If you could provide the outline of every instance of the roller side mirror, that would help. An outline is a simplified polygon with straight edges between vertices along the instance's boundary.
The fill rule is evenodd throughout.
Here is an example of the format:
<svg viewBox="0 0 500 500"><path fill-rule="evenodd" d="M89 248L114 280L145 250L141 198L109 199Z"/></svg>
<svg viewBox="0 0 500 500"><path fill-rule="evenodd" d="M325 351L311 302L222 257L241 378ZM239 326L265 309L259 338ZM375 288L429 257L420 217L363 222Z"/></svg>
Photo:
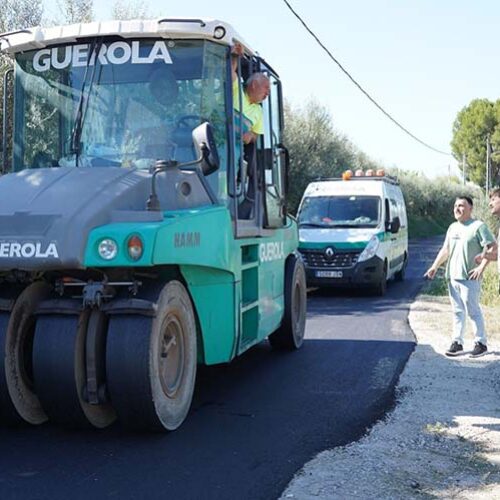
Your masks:
<svg viewBox="0 0 500 500"><path fill-rule="evenodd" d="M217 147L215 141L214 133L212 125L208 122L205 122L195 128L192 133L193 141L197 153L197 157L201 159L201 164L200 166L204 176L206 176L218 170L220 163Z"/></svg>

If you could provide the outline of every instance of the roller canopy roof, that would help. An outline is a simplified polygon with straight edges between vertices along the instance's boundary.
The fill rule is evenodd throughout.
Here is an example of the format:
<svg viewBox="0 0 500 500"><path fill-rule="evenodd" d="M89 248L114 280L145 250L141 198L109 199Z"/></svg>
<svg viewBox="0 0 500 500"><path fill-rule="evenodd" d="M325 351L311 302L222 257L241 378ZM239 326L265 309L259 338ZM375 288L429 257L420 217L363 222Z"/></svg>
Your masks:
<svg viewBox="0 0 500 500"><path fill-rule="evenodd" d="M116 36L128 39L147 38L180 39L206 39L229 45L239 42L245 47L247 53L252 55L255 53L230 25L221 21L213 19L177 18L162 18L154 20L109 21L75 24L48 28L38 27L6 33L0 35L0 49L4 52L12 55L20 52L39 49L55 45L82 42L87 38Z"/></svg>

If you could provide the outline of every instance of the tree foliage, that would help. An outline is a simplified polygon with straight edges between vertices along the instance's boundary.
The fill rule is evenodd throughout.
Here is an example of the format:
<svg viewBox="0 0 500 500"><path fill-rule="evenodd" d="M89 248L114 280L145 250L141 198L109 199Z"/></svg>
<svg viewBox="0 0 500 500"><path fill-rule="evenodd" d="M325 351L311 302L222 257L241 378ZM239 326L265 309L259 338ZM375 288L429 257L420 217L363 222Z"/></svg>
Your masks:
<svg viewBox="0 0 500 500"><path fill-rule="evenodd" d="M295 213L303 193L308 183L320 177L338 177L345 169L368 168L378 168L376 164L363 153L347 138L334 129L332 119L327 109L313 100L302 107L293 107L288 102L285 106L285 143L289 149L290 159L290 172L289 211Z"/></svg>
<svg viewBox="0 0 500 500"><path fill-rule="evenodd" d="M43 9L42 0L5 0L0 11L0 33L10 32L19 29L23 29L33 27L41 24ZM11 60L4 55L0 55L0 71L2 78L6 69L11 66Z"/></svg>
<svg viewBox="0 0 500 500"><path fill-rule="evenodd" d="M408 211L416 215L423 217L430 217L442 220L445 225L449 224L453 219L453 206L456 197L466 195L476 199L482 191L474 185L462 185L455 182L450 182L449 177L441 177L430 179L418 172L414 172L399 170L391 171L391 174L396 174L401 186L405 199Z"/></svg>
<svg viewBox="0 0 500 500"><path fill-rule="evenodd" d="M43 13L43 9L42 0L7 0L2 3L2 7L0 10L0 32L12 31L13 30L27 28L40 25Z"/></svg>
<svg viewBox="0 0 500 500"><path fill-rule="evenodd" d="M92 22L94 18L93 11L93 0L57 0L63 17L59 24L87 23Z"/></svg>
<svg viewBox="0 0 500 500"><path fill-rule="evenodd" d="M500 100L493 102L486 99L475 99L458 113L453 126L452 152L457 161L461 162L464 153L466 158L466 178L480 185L484 185L486 172L487 138L489 136L493 152L491 160L493 184L499 184L500 178Z"/></svg>
<svg viewBox="0 0 500 500"><path fill-rule="evenodd" d="M42 21L43 11L43 7L42 0L5 0L0 11L0 33L10 32L15 30L28 28L40 25ZM12 67L12 60L4 54L0 54L0 103L3 103L3 81L6 71ZM3 123L3 106L0 105L0 131ZM8 131L12 125L12 120L9 120ZM11 115L11 105L8 108L9 115ZM7 102L12 103L10 96Z"/></svg>
<svg viewBox="0 0 500 500"><path fill-rule="evenodd" d="M454 221L453 208L456 197L463 196L468 196L474 199L474 210L475 216L483 219L485 214L484 207L484 195L481 189L473 183L461 184L455 178L446 176L430 179L421 173L397 169L393 169L389 173L398 178L405 200L409 221L409 237L422 236L428 236L434 234L441 234L445 232L450 223Z"/></svg>
<svg viewBox="0 0 500 500"><path fill-rule="evenodd" d="M147 4L141 0L132 0L128 1L124 0L115 0L112 6L112 13L111 15L113 19L121 20L140 19L144 19L152 17Z"/></svg>

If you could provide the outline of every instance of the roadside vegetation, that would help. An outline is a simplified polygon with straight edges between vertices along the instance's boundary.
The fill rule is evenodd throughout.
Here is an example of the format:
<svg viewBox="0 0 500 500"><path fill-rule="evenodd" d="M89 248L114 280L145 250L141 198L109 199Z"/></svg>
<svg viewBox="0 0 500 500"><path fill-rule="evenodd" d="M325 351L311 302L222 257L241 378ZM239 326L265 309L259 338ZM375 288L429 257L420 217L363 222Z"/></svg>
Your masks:
<svg viewBox="0 0 500 500"><path fill-rule="evenodd" d="M406 203L409 222L409 238L432 236L445 233L449 225L453 220L453 207L456 196L468 195L474 198L480 196L480 190L472 184L465 186L460 183L458 179L445 177L430 179L420 173L401 170L393 170L389 172L399 179Z"/></svg>

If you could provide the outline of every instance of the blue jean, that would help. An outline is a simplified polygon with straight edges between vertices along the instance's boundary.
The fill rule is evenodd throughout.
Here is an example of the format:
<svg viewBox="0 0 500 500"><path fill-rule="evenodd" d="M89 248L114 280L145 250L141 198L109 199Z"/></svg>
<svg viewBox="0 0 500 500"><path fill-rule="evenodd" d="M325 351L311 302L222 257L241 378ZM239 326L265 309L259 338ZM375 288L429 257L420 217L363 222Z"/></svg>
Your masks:
<svg viewBox="0 0 500 500"><path fill-rule="evenodd" d="M484 320L479 303L481 281L477 280L455 280L451 279L448 284L449 295L453 313L453 340L463 345L466 322L466 316L469 316L473 324L474 330L474 338L475 342L480 342L484 345L487 344Z"/></svg>

